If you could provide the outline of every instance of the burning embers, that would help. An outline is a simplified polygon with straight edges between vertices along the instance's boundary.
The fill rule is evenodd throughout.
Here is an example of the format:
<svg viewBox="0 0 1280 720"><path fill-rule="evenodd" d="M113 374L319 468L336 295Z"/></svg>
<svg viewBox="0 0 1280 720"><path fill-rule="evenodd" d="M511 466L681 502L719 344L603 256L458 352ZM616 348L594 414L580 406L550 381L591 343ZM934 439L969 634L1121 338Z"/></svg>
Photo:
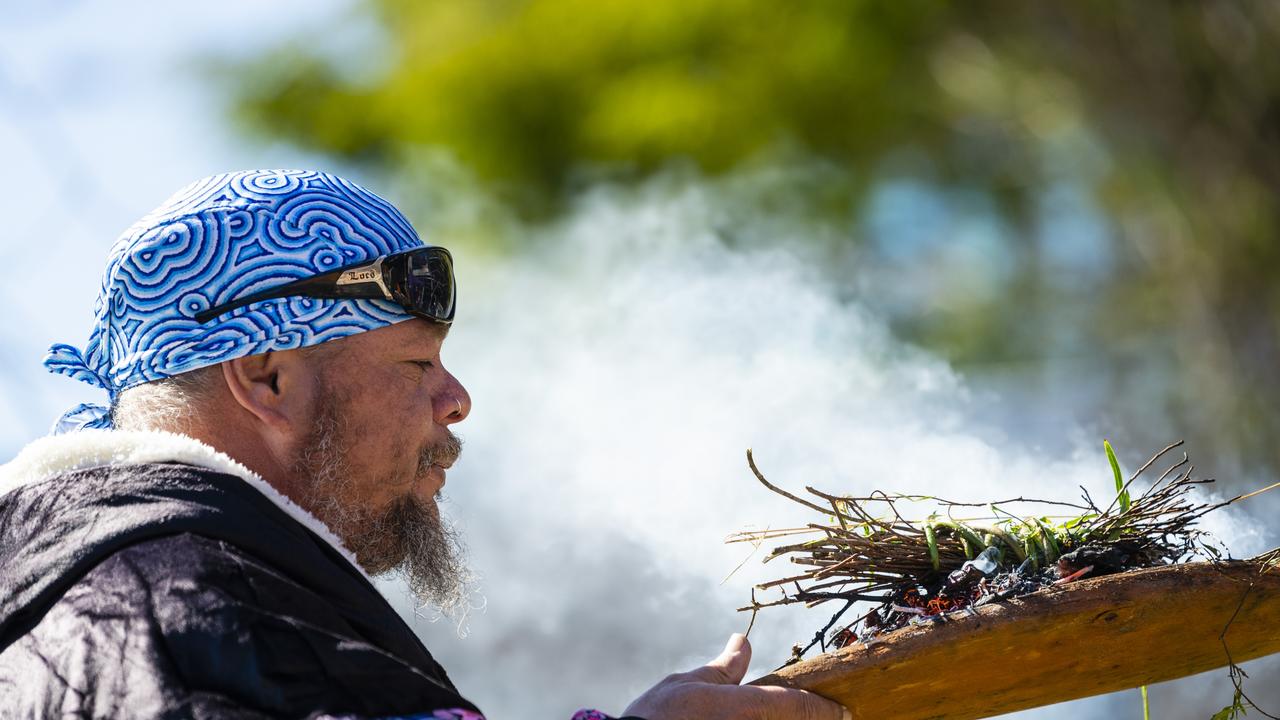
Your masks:
<svg viewBox="0 0 1280 720"><path fill-rule="evenodd" d="M781 592L780 599L759 601L753 589L752 602L743 611L796 603L812 606L835 600L842 606L805 646L794 647L793 662L817 644L825 651L859 642L871 644L881 634L910 625L943 622L954 613L974 613L975 608L1084 578L1183 561L1199 555L1217 557L1218 552L1194 524L1199 517L1238 498L1215 504L1197 504L1188 499L1190 488L1213 480L1191 479L1192 468L1186 455L1171 465L1136 498L1130 498L1130 485L1181 443L1176 443L1158 453L1127 480L1123 479L1109 444L1105 447L1114 472L1116 494L1109 504L1099 507L1085 490L1080 504L1020 497L992 503L960 503L939 498L874 492L864 497L837 496L806 487L813 500L794 495L766 481L748 450L748 462L759 481L769 489L822 514L828 521L789 529L737 533L728 542L749 542L813 536L772 550L765 562L784 555L806 571L756 586L756 590ZM903 507L928 505L935 511L923 521L907 520ZM852 622L840 620L859 600L872 605ZM1039 516L1012 512L1030 507L1048 512Z"/></svg>
<svg viewBox="0 0 1280 720"><path fill-rule="evenodd" d="M1015 568L1002 571L1001 550L992 545L939 582L936 574L928 578L929 584L910 587L890 596L888 600L862 617L860 621L836 631L827 640L825 647L841 648L859 641L868 644L874 643L876 636L906 626L945 621L947 615L953 613L972 613L973 609L989 603L1028 594L1049 586L1065 584L1086 576L1110 574L1126 568L1121 565L1099 567L1092 565L1076 566L1076 559L1060 558L1057 564L1049 568L1036 568L1029 557Z"/></svg>

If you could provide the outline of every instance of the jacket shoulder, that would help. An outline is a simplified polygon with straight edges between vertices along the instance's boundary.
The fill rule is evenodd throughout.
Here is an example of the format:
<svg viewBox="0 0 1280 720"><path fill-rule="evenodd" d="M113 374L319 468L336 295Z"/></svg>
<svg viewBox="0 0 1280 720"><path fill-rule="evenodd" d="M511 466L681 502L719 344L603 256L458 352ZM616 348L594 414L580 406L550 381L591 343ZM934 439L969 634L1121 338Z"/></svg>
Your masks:
<svg viewBox="0 0 1280 720"><path fill-rule="evenodd" d="M414 666L370 642L347 618L357 609L336 607L319 588L303 586L284 571L224 540L187 532L138 542L109 555L75 583L49 609L34 628L0 653L0 678L23 678L19 684L0 685L5 707L28 707L35 717L75 709L88 716L159 716L188 713L200 703L227 703L241 713L304 716L320 711L331 713L390 714L461 705L465 701Z"/></svg>

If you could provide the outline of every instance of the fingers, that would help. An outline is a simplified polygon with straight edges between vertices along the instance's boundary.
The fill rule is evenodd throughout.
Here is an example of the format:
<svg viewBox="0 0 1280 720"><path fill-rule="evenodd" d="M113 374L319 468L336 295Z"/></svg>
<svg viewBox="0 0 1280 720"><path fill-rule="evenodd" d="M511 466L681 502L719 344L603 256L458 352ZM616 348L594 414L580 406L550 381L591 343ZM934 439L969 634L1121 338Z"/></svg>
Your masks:
<svg viewBox="0 0 1280 720"><path fill-rule="evenodd" d="M741 683L749 667L752 651L746 636L735 632L730 637L722 653L708 665L722 669L727 679L727 683L736 685Z"/></svg>
<svg viewBox="0 0 1280 720"><path fill-rule="evenodd" d="M685 678L689 681L715 684L740 685L749 665L751 656L751 646L744 635L736 633L730 637L721 654L702 667L687 673Z"/></svg>
<svg viewBox="0 0 1280 720"><path fill-rule="evenodd" d="M808 691L772 686L744 686L734 689L734 701L743 702L764 710L763 717L770 718L801 720L851 720L851 714L841 705Z"/></svg>
<svg viewBox="0 0 1280 720"><path fill-rule="evenodd" d="M744 636L735 634L718 657L694 671L669 676L645 693L628 707L623 716L643 717L652 720L741 720L746 717L755 720L853 720L846 709L838 704L806 691L775 686L739 685L750 661L751 647Z"/></svg>

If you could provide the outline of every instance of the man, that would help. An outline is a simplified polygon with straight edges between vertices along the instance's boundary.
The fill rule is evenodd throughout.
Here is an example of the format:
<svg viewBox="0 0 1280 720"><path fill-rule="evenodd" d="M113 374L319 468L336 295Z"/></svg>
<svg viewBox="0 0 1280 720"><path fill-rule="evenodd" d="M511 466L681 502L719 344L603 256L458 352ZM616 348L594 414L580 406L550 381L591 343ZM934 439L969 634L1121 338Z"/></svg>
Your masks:
<svg viewBox="0 0 1280 720"><path fill-rule="evenodd" d="M455 313L452 256L442 248L424 246L405 218L386 201L339 177L308 171L250 171L213 176L188 186L125 232L111 250L87 347L53 346L47 367L107 390L112 407L78 406L58 423L60 434L34 442L0 472L0 717L483 717L370 583L369 576L398 571L420 598L446 606L458 599L462 565L434 501L461 449L450 428L470 413L470 396L441 363L441 348ZM668 677L633 703L624 715L647 718L800 718L838 720L840 706L802 691L739 686L751 654L744 637L734 636L720 657L700 669ZM604 713L584 709L582 718L606 718Z"/></svg>

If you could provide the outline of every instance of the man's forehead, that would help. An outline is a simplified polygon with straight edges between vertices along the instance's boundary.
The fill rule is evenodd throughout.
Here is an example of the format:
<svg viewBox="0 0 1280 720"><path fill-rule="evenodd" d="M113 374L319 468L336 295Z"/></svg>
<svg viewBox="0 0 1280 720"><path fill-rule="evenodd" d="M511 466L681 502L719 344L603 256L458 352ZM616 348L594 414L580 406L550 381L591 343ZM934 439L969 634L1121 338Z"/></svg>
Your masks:
<svg viewBox="0 0 1280 720"><path fill-rule="evenodd" d="M382 328L369 331L365 334L376 337L379 341L404 346L408 349L419 349L437 347L444 341L448 334L450 325L419 318L413 318Z"/></svg>
<svg viewBox="0 0 1280 720"><path fill-rule="evenodd" d="M413 318L398 323L340 338L325 343L317 348L328 346L332 352L355 360L371 353L377 355L395 355L406 354L427 356L438 352L449 331L448 325L417 318Z"/></svg>
<svg viewBox="0 0 1280 720"><path fill-rule="evenodd" d="M428 320L415 320L405 322L414 322L422 325L427 335L434 341L438 343L442 342L446 339L451 328L451 324L441 323Z"/></svg>

